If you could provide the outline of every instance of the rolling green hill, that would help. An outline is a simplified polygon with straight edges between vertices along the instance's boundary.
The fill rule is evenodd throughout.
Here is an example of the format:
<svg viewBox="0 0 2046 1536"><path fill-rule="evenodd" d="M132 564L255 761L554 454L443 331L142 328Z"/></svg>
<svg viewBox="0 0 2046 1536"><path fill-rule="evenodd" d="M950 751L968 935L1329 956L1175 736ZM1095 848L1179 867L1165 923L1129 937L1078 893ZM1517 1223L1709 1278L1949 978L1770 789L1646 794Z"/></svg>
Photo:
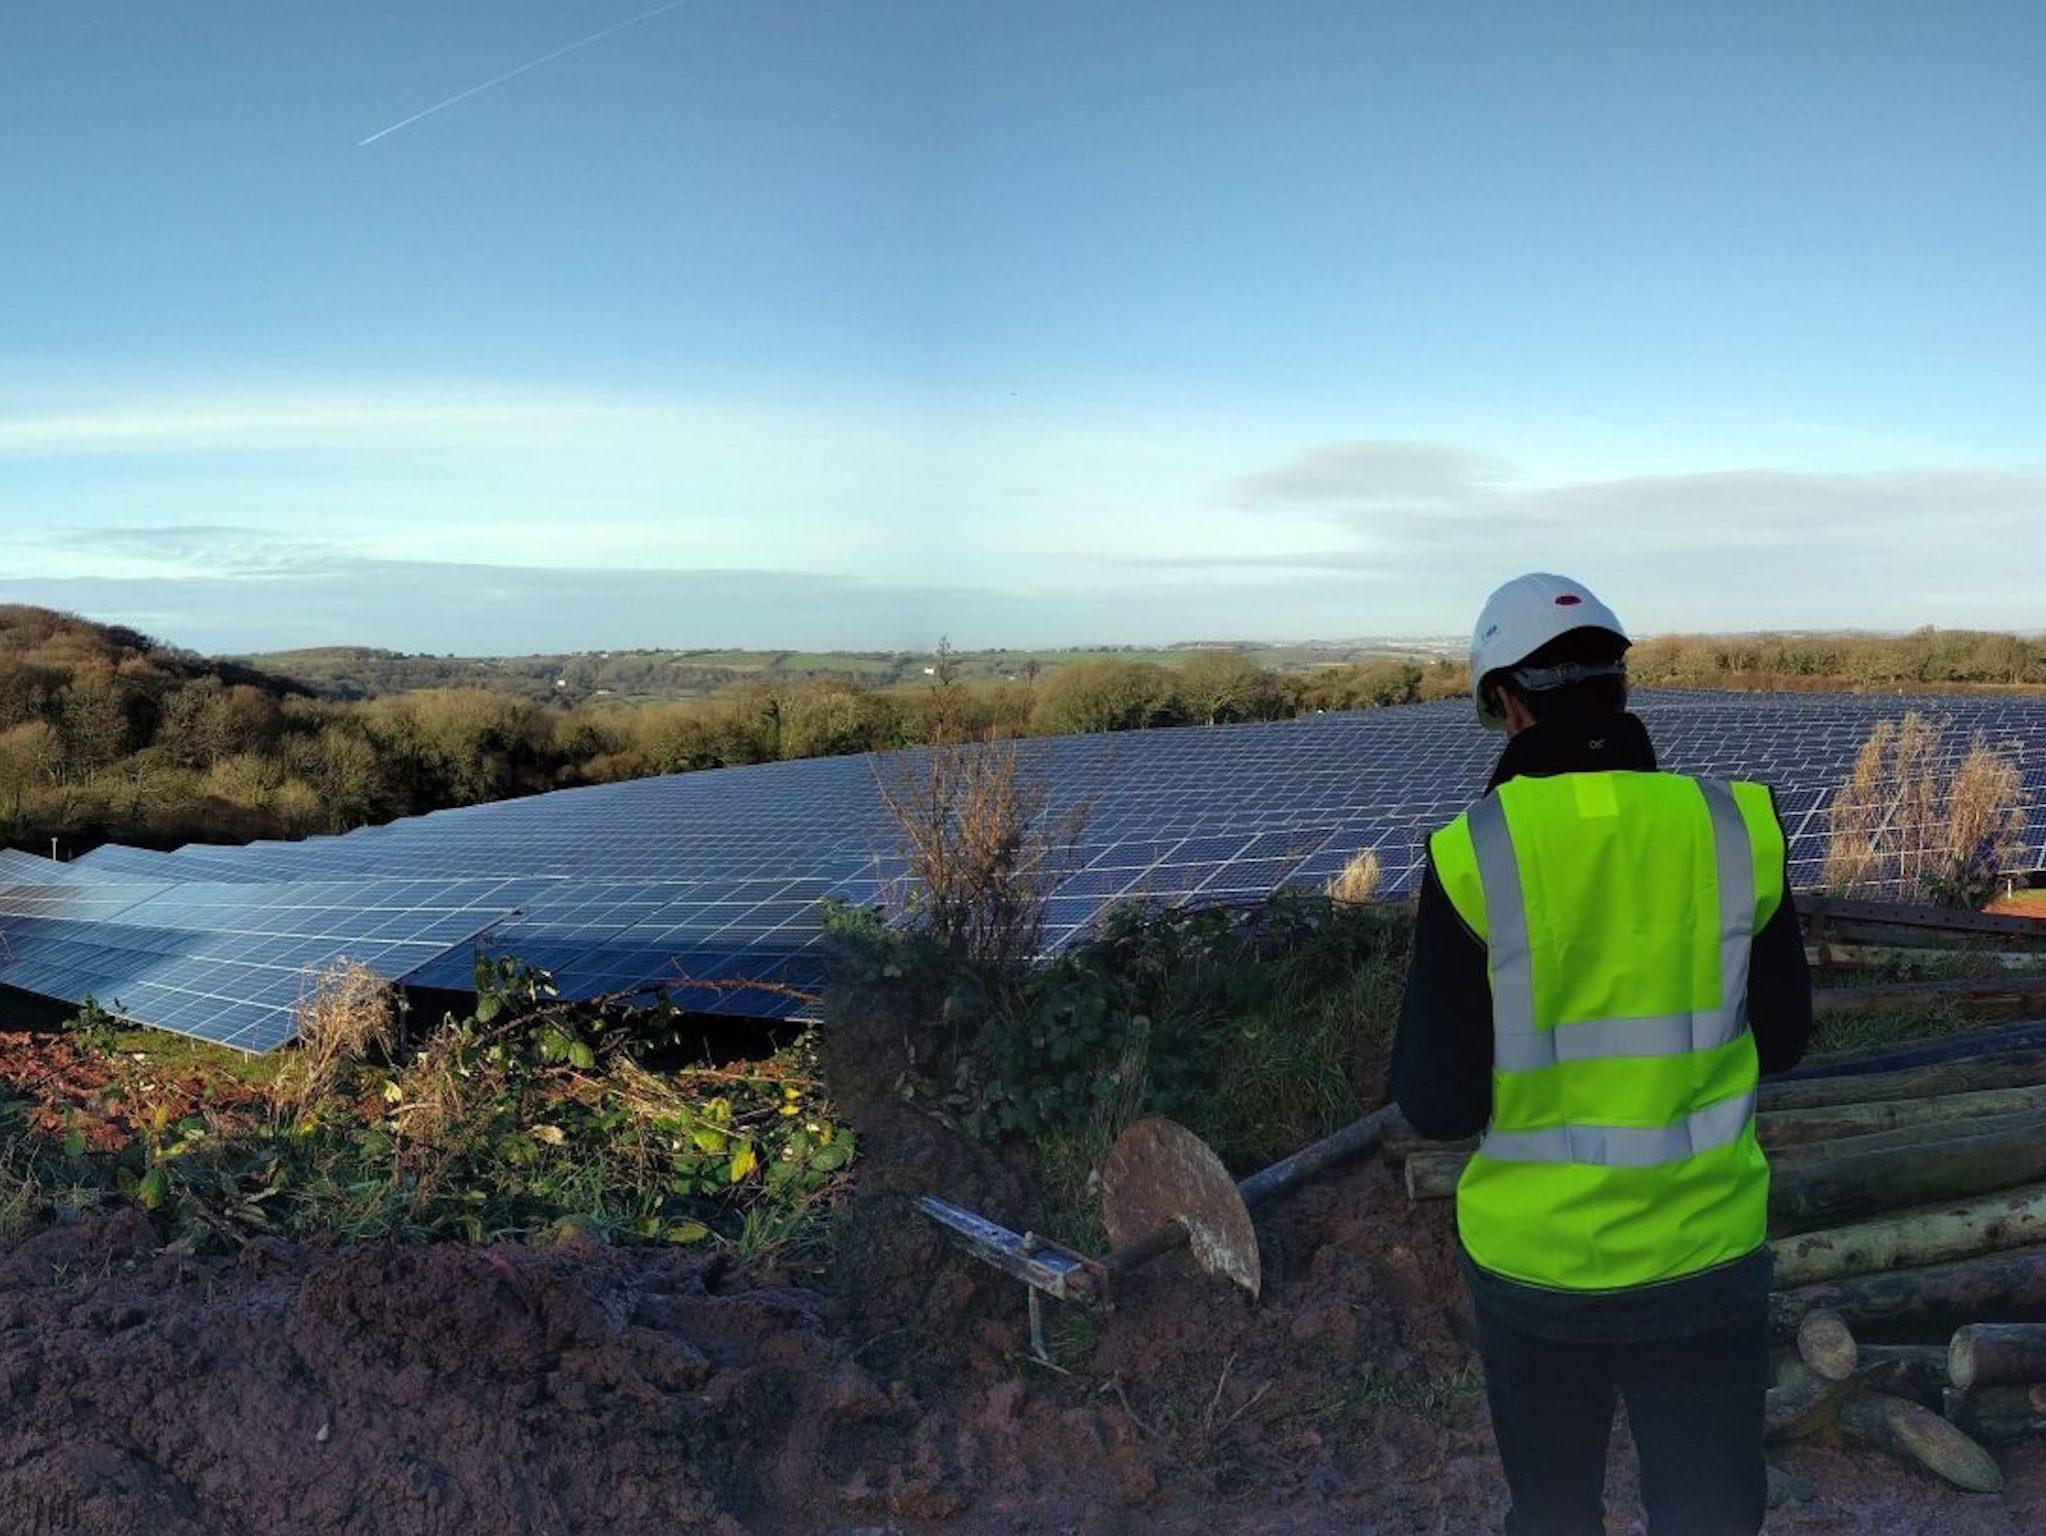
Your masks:
<svg viewBox="0 0 2046 1536"><path fill-rule="evenodd" d="M699 698L746 680L844 679L879 688L916 684L934 674L939 658L930 652L689 650L600 651L496 657L433 656L361 647L329 647L256 654L241 659L249 665L289 678L330 699L357 700L429 688L472 687L500 689L533 699L556 698L571 702L607 697L636 702ZM1273 671L1293 672L1363 660L1426 657L1437 652L1385 642L1323 645L1188 644L1165 647L1086 647L1027 650L999 649L948 653L961 682L1029 681L1048 671L1074 662L1105 659L1171 666L1202 650L1234 649Z"/></svg>

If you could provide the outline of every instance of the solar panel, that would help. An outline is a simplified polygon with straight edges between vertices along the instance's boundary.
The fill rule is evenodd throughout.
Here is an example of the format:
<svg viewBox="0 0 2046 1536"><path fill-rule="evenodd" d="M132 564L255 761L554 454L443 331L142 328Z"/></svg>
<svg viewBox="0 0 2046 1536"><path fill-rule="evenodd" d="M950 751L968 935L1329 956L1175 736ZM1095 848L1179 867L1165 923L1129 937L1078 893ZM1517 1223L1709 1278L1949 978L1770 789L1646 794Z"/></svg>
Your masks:
<svg viewBox="0 0 2046 1536"><path fill-rule="evenodd" d="M47 883L63 878L70 866L13 848L0 848L0 881L21 881L29 883Z"/></svg>
<svg viewBox="0 0 2046 1536"><path fill-rule="evenodd" d="M0 967L0 981L75 999L87 970L151 962L149 977L127 976L119 996L130 1017L257 1048L284 1038L309 957L364 950L361 914L403 912L394 892L438 881L462 919L423 921L371 964L392 977L459 989L472 979L471 934L491 926L491 942L551 971L571 998L674 988L678 1002L710 1011L788 1017L803 1010L790 993L818 985L825 897L866 903L906 875L880 783L916 768L916 753L775 763L605 785L435 813L335 837L159 852L108 846L67 865L17 854L0 863L0 944L61 944L76 962ZM1248 902L1288 887L1321 889L1361 850L1376 853L1387 895L1412 889L1429 835L1481 791L1502 743L1458 700L1281 722L1032 740L1017 745L1022 771L1045 787L1048 824L1085 817L1057 861L1046 943L1055 950L1083 936L1117 903ZM1809 888L1823 876L1829 802L1874 724L1915 709L1943 727L1941 765L1951 769L1978 735L2018 763L2029 798L2023 862L2046 865L2046 702L2016 698L1641 691L1634 700L1669 769L1772 783L1789 837L1792 883ZM233 1028L208 1023L206 1008L239 1000L237 962L261 969L263 1022L232 1009ZM47 910L18 892L106 886L108 910ZM142 905L111 910L123 891L163 885ZM260 923L299 922L287 945ZM323 883L330 894L314 903L302 893Z"/></svg>
<svg viewBox="0 0 2046 1536"><path fill-rule="evenodd" d="M265 884L65 882L61 884L0 886L0 983L79 1004L89 997L119 1016L253 1051L271 1050L291 1038L298 1006L318 975L343 962L359 963L395 982L512 914L510 882L417 879L370 882L284 882Z"/></svg>

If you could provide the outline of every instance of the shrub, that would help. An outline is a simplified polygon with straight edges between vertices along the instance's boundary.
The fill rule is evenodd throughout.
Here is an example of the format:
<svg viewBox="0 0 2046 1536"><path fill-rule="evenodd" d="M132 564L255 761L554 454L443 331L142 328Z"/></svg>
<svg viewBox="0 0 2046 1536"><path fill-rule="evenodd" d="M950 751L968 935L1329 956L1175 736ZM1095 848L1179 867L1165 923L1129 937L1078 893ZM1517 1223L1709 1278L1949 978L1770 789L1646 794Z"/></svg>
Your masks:
<svg viewBox="0 0 2046 1536"><path fill-rule="evenodd" d="M1184 717L1171 674L1155 664L1110 659L1069 664L1056 670L1040 687L1032 719L1033 730L1052 735L1128 730L1182 722Z"/></svg>
<svg viewBox="0 0 2046 1536"><path fill-rule="evenodd" d="M1274 675L1242 652L1224 649L1199 650L1177 667L1172 681L1183 713L1192 722L1209 724L1274 719L1286 712L1287 700Z"/></svg>
<svg viewBox="0 0 2046 1536"><path fill-rule="evenodd" d="M928 933L890 928L866 912L840 912L835 921L835 1011L863 1010L894 1022L903 1058L895 1064L900 1093L985 1143L1025 1142L1039 1150L1079 1142L1092 1157L1137 1113L1171 1114L1239 1160L1276 1155L1367 1110L1379 1097L1411 929L1403 907L1350 907L1295 893L1246 912L1215 907L1159 910L1130 906L1109 914L1095 936L1039 965L1021 968L998 985Z"/></svg>
<svg viewBox="0 0 2046 1536"><path fill-rule="evenodd" d="M1375 850L1365 849L1352 856L1329 884L1328 893L1331 899L1340 905L1354 905L1370 902L1376 898L1381 881L1381 867Z"/></svg>
<svg viewBox="0 0 2046 1536"><path fill-rule="evenodd" d="M1951 777L1939 770L1940 729L1914 710L1897 722L1880 721L1859 750L1853 770L1831 801L1825 874L1827 885L1842 894L1869 896L1896 893L1906 900L1927 900L1956 905L1977 905L1993 891L1995 879L2014 854L2025 827L2023 782L2017 767L1978 736Z"/></svg>
<svg viewBox="0 0 2046 1536"><path fill-rule="evenodd" d="M982 742L933 748L922 754L882 760L875 769L880 792L896 825L908 873L907 885L893 894L893 903L942 949L993 977L1027 964L1039 948L1055 841L1072 842L1080 827L1071 817L1060 839L1044 827L1045 787L1041 775L1027 768L1013 743Z"/></svg>
<svg viewBox="0 0 2046 1536"><path fill-rule="evenodd" d="M291 1100L298 1108L336 1092L351 1071L375 1060L390 1058L398 1044L399 1003L396 988L365 966L343 960L316 977L297 1009L297 1072L289 1079Z"/></svg>
<svg viewBox="0 0 2046 1536"><path fill-rule="evenodd" d="M32 1223L51 1207L130 1196L193 1244L271 1231L300 1238L479 1241L574 1235L637 1242L726 1242L756 1253L807 1243L846 1183L856 1141L834 1118L817 1080L815 1041L802 1038L760 1061L651 1070L634 1054L645 1045L673 1048L673 1010L632 1011L556 999L547 977L500 958L479 967L476 1009L443 1019L411 1057L377 1059L391 1034L379 983L359 972L335 972L306 999L314 1058L265 1089L216 1074L204 1090L127 1049L104 1055L105 1072L80 1085L50 1073L37 1087L50 1096L33 1118L67 1127L59 1137L29 1128L27 1115L0 1101L0 1233Z"/></svg>

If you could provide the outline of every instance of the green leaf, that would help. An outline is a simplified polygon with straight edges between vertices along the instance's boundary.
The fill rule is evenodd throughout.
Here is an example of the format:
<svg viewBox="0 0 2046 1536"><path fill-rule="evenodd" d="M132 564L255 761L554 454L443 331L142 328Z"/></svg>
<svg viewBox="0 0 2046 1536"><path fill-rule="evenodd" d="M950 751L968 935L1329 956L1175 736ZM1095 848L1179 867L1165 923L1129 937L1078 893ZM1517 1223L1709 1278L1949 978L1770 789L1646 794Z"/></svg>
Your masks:
<svg viewBox="0 0 2046 1536"><path fill-rule="evenodd" d="M758 1165L758 1156L750 1142L742 1142L733 1153L727 1171L728 1182L737 1185L754 1172Z"/></svg>
<svg viewBox="0 0 2046 1536"><path fill-rule="evenodd" d="M168 1178L163 1167L151 1167L137 1184L135 1196L145 1209L153 1211L161 1208L169 1196Z"/></svg>
<svg viewBox="0 0 2046 1536"><path fill-rule="evenodd" d="M691 1244L703 1241L710 1236L710 1228L701 1221L685 1220L669 1226L664 1235L668 1242L678 1244Z"/></svg>

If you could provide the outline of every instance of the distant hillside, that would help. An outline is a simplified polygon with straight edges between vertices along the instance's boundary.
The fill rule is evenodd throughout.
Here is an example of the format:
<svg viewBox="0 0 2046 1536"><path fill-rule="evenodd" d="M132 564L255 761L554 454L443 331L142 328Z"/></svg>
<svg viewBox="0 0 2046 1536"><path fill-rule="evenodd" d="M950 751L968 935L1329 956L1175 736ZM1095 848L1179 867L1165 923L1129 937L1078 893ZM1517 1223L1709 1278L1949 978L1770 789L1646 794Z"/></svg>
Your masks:
<svg viewBox="0 0 2046 1536"><path fill-rule="evenodd" d="M188 684L209 680L225 686L251 686L278 696L308 694L307 686L241 659L211 658L164 644L125 626L101 624L73 615L36 607L0 604L0 718L22 714L24 703L37 698L37 687L104 670L118 676L132 703L160 697Z"/></svg>
<svg viewBox="0 0 2046 1536"><path fill-rule="evenodd" d="M745 681L835 678L878 688L918 684L935 673L938 657L928 652L825 652L714 650L603 651L499 657L432 656L361 647L329 647L256 654L243 659L249 664L290 678L333 700L359 700L423 689L469 687L500 689L533 699L553 698L572 703L604 697L636 702L700 698ZM1217 642L1152 648L1128 647L965 651L948 653L962 682L1029 681L1055 668L1076 662L1106 659L1171 666L1202 650L1240 652L1270 670L1292 672L1368 659L1428 659L1441 653L1439 646L1372 642L1282 646L1253 642L1226 644Z"/></svg>
<svg viewBox="0 0 2046 1536"><path fill-rule="evenodd" d="M72 856L108 839L150 847L331 832L444 807L655 774L910 746L964 736L1013 736L1283 717L1312 709L1372 707L1460 690L1460 667L1366 654L1364 647L1188 647L944 654L656 651L494 658L414 656L370 648L340 647L216 661L164 646L131 631L37 609L0 609L0 842Z"/></svg>
<svg viewBox="0 0 2046 1536"><path fill-rule="evenodd" d="M1451 643L1360 642L1322 646L1218 645L923 654L720 651L649 651L499 658L417 657L368 648L334 648L218 661L161 645L129 630L36 609L0 607L0 842L72 855L108 839L151 846L336 832L409 814L554 789L658 774L914 746L937 740L1051 735L1286 718L1310 712L1381 707L1465 694L1469 678ZM2031 636L1923 629L1901 637L1786 635L1651 638L1634 647L1629 669L1642 686L2046 690L2046 644Z"/></svg>
<svg viewBox="0 0 2046 1536"><path fill-rule="evenodd" d="M196 837L223 830L252 836L276 829L265 817L242 815L228 763L251 752L275 747L315 703L307 686L240 661L211 659L161 644L132 630L37 608L0 605L0 831L8 841L47 850L51 838L96 841L116 828L146 839Z"/></svg>

